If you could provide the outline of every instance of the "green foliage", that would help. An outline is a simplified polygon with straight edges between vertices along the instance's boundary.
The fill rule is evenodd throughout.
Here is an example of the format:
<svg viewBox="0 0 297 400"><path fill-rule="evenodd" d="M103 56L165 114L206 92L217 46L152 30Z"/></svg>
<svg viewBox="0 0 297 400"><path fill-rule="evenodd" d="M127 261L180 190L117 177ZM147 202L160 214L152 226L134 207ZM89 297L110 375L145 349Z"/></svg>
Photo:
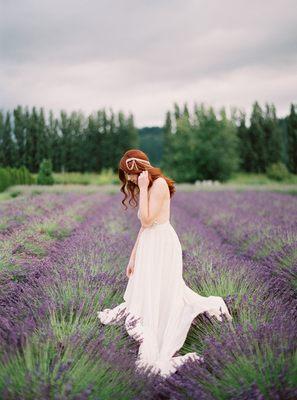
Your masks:
<svg viewBox="0 0 297 400"><path fill-rule="evenodd" d="M176 182L194 182L197 180L214 180L225 181L237 170L239 161L237 154L238 139L236 133L236 127L234 122L227 119L224 110L221 110L220 119L216 116L212 107L206 110L203 104L199 107L195 106L193 116L191 116L185 103L182 111L176 103L172 115L167 114L164 129L164 154L163 169L170 171L170 174Z"/></svg>
<svg viewBox="0 0 297 400"><path fill-rule="evenodd" d="M92 185L119 184L119 179L117 174L115 174L111 168L105 169L105 168L99 173L83 173L75 172L55 173L53 174L54 178L55 184L65 184L65 185L69 184Z"/></svg>
<svg viewBox="0 0 297 400"><path fill-rule="evenodd" d="M279 162L278 163L274 163L269 165L267 168L266 173L269 178L277 181L281 181L288 180L290 176L290 174L287 168L283 163Z"/></svg>
<svg viewBox="0 0 297 400"><path fill-rule="evenodd" d="M154 165L158 166L162 158L163 142L163 129L160 127L154 126L156 127L145 127L138 130L139 137L140 147L142 151L149 155L150 162Z"/></svg>
<svg viewBox="0 0 297 400"><path fill-rule="evenodd" d="M51 159L54 172L99 172L104 168L111 168L114 172L117 171L119 160L123 153L130 148L137 148L139 144L138 131L135 127L132 113L126 117L121 111L116 115L111 109L109 114L105 109L96 111L86 118L82 112L73 112L69 114L62 110L59 116L55 117L51 109L46 117L43 108L38 109L34 106L31 110L18 106L11 112L0 111L0 166L7 167L19 167L24 164L32 173L38 173L41 163L43 159Z"/></svg>
<svg viewBox="0 0 297 400"><path fill-rule="evenodd" d="M101 356L94 357L94 354L85 351L88 342L85 338L85 346L75 346L74 340L59 340L59 331L69 335L70 330L81 333L80 326L76 327L77 319L76 315L71 315L72 319L67 314L64 321L62 313L58 313L51 318L53 334L47 331L37 330L27 339L22 349L16 349L16 353L8 356L5 365L0 363L0 389L3 394L5 389L6 399L40 399L44 398L59 399L75 398L110 399L129 399L135 396L135 388L128 385L131 375L130 371L113 370L111 375L111 364ZM95 331L93 327L95 323L84 318L83 322L90 330L90 326ZM89 395L80 394L90 387ZM118 333L115 340L119 341L121 337ZM63 351L58 350L62 347Z"/></svg>
<svg viewBox="0 0 297 400"><path fill-rule="evenodd" d="M52 175L52 164L51 160L45 159L41 162L40 169L37 178L37 184L42 185L50 185L54 184L54 179Z"/></svg>
<svg viewBox="0 0 297 400"><path fill-rule="evenodd" d="M266 103L265 107L265 111L263 111L258 102L254 102L250 119L250 126L248 129L245 125L245 116L241 115L240 118L240 124L238 130L238 134L241 142L239 147L240 151L241 165L242 169L248 172L264 173L269 165L278 162L286 162L286 158L285 133L282 126L277 118L274 104L270 105Z"/></svg>
<svg viewBox="0 0 297 400"><path fill-rule="evenodd" d="M175 103L171 112L167 110L164 126L136 129L132 113L126 116L121 111L116 114L110 109L108 113L105 109L98 110L86 117L82 112L73 112L69 114L63 109L57 117L50 111L47 117L43 109L34 107L30 110L19 105L12 111L0 111L0 166L14 168L25 167L34 174L38 173L43 159L51 159L53 171L57 173L99 173L106 169L111 169L116 175L119 161L125 151L131 148L140 148L147 153L153 165L158 166L167 174L178 182L194 182L198 180L213 180L226 181L236 171L255 173L265 173L268 166L278 162L284 163L291 173L297 174L297 118L296 105L291 104L289 117L278 119L274 105L266 103L263 110L258 102L253 102L249 125L244 111L227 119L224 108L217 116L212 107L207 109L203 106L194 105L194 111L190 112L187 103L181 106ZM84 176L83 183L87 184L89 179ZM5 176L3 185L9 179Z"/></svg>
<svg viewBox="0 0 297 400"><path fill-rule="evenodd" d="M9 187L15 185L24 184L30 184L34 183L34 181L33 177L27 169L27 168L23 166L20 168L11 168L9 167L5 168L1 168L0 166L0 192L2 192L8 188Z"/></svg>
<svg viewBox="0 0 297 400"><path fill-rule="evenodd" d="M279 185L275 185L276 182L268 177L266 173L249 173L240 171L232 176L228 182L228 185L235 185L239 187L242 185L244 186L247 185L259 185L257 186L268 185L273 184L274 187L279 187L280 190L287 190L283 188L283 183L291 184L296 185L297 183L297 175L290 174L289 179L286 181L278 182L280 183Z"/></svg>
<svg viewBox="0 0 297 400"><path fill-rule="evenodd" d="M295 174L297 174L297 116L296 105L291 104L290 113L286 120L287 126L288 148L288 167L289 171Z"/></svg>
<svg viewBox="0 0 297 400"><path fill-rule="evenodd" d="M238 148L240 160L240 169L243 171L249 172L253 171L254 166L253 163L253 148L252 144L249 130L246 125L246 114L240 111L239 118L239 125L237 130L237 134L239 139L239 144Z"/></svg>
<svg viewBox="0 0 297 400"><path fill-rule="evenodd" d="M5 116L1 114L0 123L0 165L5 166L15 166L16 152L15 142L12 137L12 132L11 115L10 111L7 111Z"/></svg>

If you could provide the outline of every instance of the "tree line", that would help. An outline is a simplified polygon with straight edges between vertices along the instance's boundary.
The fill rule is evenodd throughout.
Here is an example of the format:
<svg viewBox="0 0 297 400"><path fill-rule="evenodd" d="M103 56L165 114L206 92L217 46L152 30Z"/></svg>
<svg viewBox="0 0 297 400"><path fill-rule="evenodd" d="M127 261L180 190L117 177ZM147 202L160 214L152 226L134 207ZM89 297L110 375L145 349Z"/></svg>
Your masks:
<svg viewBox="0 0 297 400"><path fill-rule="evenodd" d="M110 168L114 169L126 148L138 146L138 132L134 125L133 115L126 116L121 111L116 114L112 111L99 110L86 117L82 112L75 112L67 113L62 110L57 118L51 110L47 119L43 108L38 109L34 107L30 110L19 105L12 111L0 112L0 166L7 166L16 167L25 166L33 173L37 173L43 159L50 159L55 172L67 171L84 172L100 171L104 168Z"/></svg>
<svg viewBox="0 0 297 400"><path fill-rule="evenodd" d="M257 101L253 103L249 121L244 111L233 108L228 118L224 106L217 114L213 108L195 104L191 113L186 103L181 106L174 102L173 111L167 111L163 126L149 136L143 127L140 131L135 127L133 115L125 116L123 112L115 113L111 110L101 109L87 116L80 112L67 113L62 110L57 117L50 110L47 118L43 108L24 108L20 105L11 111L0 110L0 166L18 168L24 165L30 172L37 173L43 159L50 159L55 172L66 171L99 172L104 168L112 168L116 173L119 160L125 151L131 148L142 148L142 142L148 155L160 155L159 165L175 180L193 182L197 180L208 179L227 180L233 172L239 171L254 172L265 172L270 165L281 163L292 173L297 173L297 114L296 105L291 104L289 114L283 118L277 118L274 104L266 104L263 110Z"/></svg>
<svg viewBox="0 0 297 400"><path fill-rule="evenodd" d="M260 173L265 173L272 166L278 165L280 169L287 168L289 172L297 174L297 114L296 105L290 104L290 114L282 119L277 118L275 105L266 103L264 111L256 100L252 106L249 122L245 112L235 108L231 109L231 115L228 119L224 106L217 115L212 107L205 107L203 103L199 105L195 104L191 114L186 103L181 107L175 102L173 110L166 113L166 121L164 127L164 144L162 160L162 167L170 171L172 176L179 181L195 182L197 180L210 179L224 181L228 179L233 172L242 171Z"/></svg>

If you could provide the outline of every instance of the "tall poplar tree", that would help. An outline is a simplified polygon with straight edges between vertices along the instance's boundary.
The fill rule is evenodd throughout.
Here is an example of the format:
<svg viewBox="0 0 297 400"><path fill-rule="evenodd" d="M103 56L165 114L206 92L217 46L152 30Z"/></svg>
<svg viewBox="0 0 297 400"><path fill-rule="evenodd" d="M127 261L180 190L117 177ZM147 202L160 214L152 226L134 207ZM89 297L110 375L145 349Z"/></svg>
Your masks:
<svg viewBox="0 0 297 400"><path fill-rule="evenodd" d="M45 117L44 110L42 107L39 109L38 118L38 128L37 143L36 152L37 152L36 156L38 164L38 169L43 159L47 159L49 154L47 130L46 122Z"/></svg>
<svg viewBox="0 0 297 400"><path fill-rule="evenodd" d="M59 124L58 120L54 115L52 110L51 109L49 113L47 133L49 144L49 159L52 161L53 171L58 172L62 171L61 170L61 161L62 154L61 137L59 134Z"/></svg>
<svg viewBox="0 0 297 400"><path fill-rule="evenodd" d="M60 114L59 126L61 134L61 144L62 148L61 161L61 171L64 172L69 172L70 170L71 159L72 153L72 139L71 134L70 119L66 111L62 110Z"/></svg>
<svg viewBox="0 0 297 400"><path fill-rule="evenodd" d="M16 157L17 159L15 141L14 142L12 134L11 117L11 112L7 110L6 115L4 121L2 132L2 146L1 144L2 149L3 165L9 167L15 167L16 165Z"/></svg>
<svg viewBox="0 0 297 400"><path fill-rule="evenodd" d="M3 141L4 123L4 111L2 110L0 110L0 167L4 167L4 158Z"/></svg>
<svg viewBox="0 0 297 400"><path fill-rule="evenodd" d="M250 134L249 135L249 130L246 125L246 113L243 111L239 111L239 125L237 130L237 134L239 139L239 148L240 166L243 171L250 172L253 170L253 152Z"/></svg>
<svg viewBox="0 0 297 400"><path fill-rule="evenodd" d="M266 142L266 163L265 167L267 168L270 164L280 162L284 162L284 138L277 119L275 107L273 104L266 104L266 109L264 118L265 118L264 122L264 126Z"/></svg>
<svg viewBox="0 0 297 400"><path fill-rule="evenodd" d="M252 171L257 172L265 172L266 166L267 154L267 150L265 138L264 121L263 111L257 101L252 105L252 111L250 121L249 133L251 142L252 150L251 165L252 163Z"/></svg>
<svg viewBox="0 0 297 400"><path fill-rule="evenodd" d="M171 113L172 112L168 111L166 113L165 122L163 126L163 142L162 146L163 150L162 152L161 167L165 171L170 171L173 161L172 162L173 156L173 141L172 120Z"/></svg>
<svg viewBox="0 0 297 400"><path fill-rule="evenodd" d="M26 147L26 163L30 171L34 173L37 173L39 169L39 162L37 149L38 145L39 125L39 117L35 105L32 110L31 115L28 111L26 120L27 124Z"/></svg>
<svg viewBox="0 0 297 400"><path fill-rule="evenodd" d="M290 107L290 113L288 117L287 118L287 123L288 145L288 165L289 171L295 174L297 174L297 114L296 109L297 105L296 105L292 103Z"/></svg>
<svg viewBox="0 0 297 400"><path fill-rule="evenodd" d="M13 128L15 138L16 140L16 151L17 155L16 166L18 167L25 166L26 164L26 146L25 148L26 142L26 121L24 113L22 106L18 105L13 111L14 121L14 130Z"/></svg>

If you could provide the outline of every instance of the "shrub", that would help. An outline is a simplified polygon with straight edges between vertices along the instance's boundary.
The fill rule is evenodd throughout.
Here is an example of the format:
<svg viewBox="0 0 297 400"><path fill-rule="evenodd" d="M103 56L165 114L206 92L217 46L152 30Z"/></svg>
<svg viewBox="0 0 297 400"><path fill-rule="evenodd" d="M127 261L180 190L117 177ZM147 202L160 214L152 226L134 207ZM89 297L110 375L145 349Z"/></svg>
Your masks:
<svg viewBox="0 0 297 400"><path fill-rule="evenodd" d="M23 166L19 168L14 168L10 167L0 168L0 192L2 192L8 188L10 186L21 184L30 184L34 183L34 179L33 177L25 166Z"/></svg>
<svg viewBox="0 0 297 400"><path fill-rule="evenodd" d="M266 173L269 178L275 180L279 181L283 181L290 178L290 173L287 168L286 165L281 162L277 162L277 163L270 164L266 170Z"/></svg>
<svg viewBox="0 0 297 400"><path fill-rule="evenodd" d="M52 173L52 163L50 159L43 159L43 161L41 162L37 178L37 184L42 185L50 185L54 184L54 179Z"/></svg>

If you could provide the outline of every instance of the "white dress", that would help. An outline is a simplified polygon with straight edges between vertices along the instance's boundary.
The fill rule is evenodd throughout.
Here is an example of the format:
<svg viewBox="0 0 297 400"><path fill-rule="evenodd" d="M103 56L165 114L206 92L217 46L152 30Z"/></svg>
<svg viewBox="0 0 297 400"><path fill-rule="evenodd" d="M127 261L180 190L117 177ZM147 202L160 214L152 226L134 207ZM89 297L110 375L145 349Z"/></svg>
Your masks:
<svg viewBox="0 0 297 400"><path fill-rule="evenodd" d="M182 249L178 236L169 220L164 223L155 222L149 227L144 229L140 235L135 258L134 272L130 277L123 297L124 302L111 309L107 309L97 312L98 317L103 324L118 324L124 317L127 333L136 340L141 342L136 363L136 368L149 368L152 373L158 373L165 377L175 372L180 365L190 358L202 362L203 358L194 352L181 356L173 356L183 346L192 322L197 315L207 311L210 316L215 316L218 320L222 321L221 313L226 315L228 321L233 320L222 297L216 296L205 297L196 293L185 284L182 274L183 270Z"/></svg>

